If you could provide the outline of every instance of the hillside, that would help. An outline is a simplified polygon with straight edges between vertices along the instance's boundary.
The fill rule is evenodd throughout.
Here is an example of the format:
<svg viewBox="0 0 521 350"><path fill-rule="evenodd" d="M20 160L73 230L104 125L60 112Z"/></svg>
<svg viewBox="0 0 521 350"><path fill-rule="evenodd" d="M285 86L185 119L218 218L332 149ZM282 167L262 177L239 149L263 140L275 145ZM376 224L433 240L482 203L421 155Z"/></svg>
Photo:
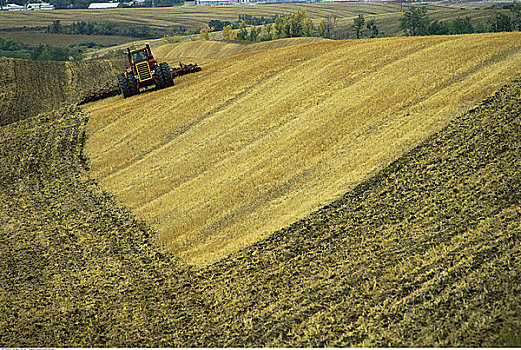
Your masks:
<svg viewBox="0 0 521 350"><path fill-rule="evenodd" d="M116 76L125 66L125 60L94 62L90 61L80 62L50 62L42 63L16 59L0 58L0 72L2 72L2 89L0 93L0 126L31 117L44 112L49 112L79 101L84 93L108 82L113 82Z"/></svg>
<svg viewBox="0 0 521 350"><path fill-rule="evenodd" d="M453 115L442 128L389 163L310 215L207 267L196 269L178 260L176 256L153 244L155 234L91 179L84 151L86 126L95 120L72 106L0 127L0 321L0 344L5 347L257 347L265 346L452 347L520 346L521 314L521 217L520 194L521 172L521 81L517 78L464 114ZM202 78L217 68L209 67L200 74L179 79L173 91ZM137 97L150 100L156 92ZM42 72L49 66L40 62ZM19 91L30 87L19 85Z"/></svg>
<svg viewBox="0 0 521 350"><path fill-rule="evenodd" d="M188 59L189 60L195 60L200 63L208 63L212 61L217 60L245 53L268 50L289 46L299 45L324 40L326 39L316 38L302 37L304 38L293 38L254 43L237 43L214 41L191 41L173 44L162 45L158 47L154 48L154 54L159 57L165 60L172 61Z"/></svg>
<svg viewBox="0 0 521 350"><path fill-rule="evenodd" d="M479 35L349 41L324 41L239 55L207 65L201 73L180 78L177 88L149 93L127 100L117 97L84 107L91 117L87 130L86 154L91 160L91 173L104 188L159 232L158 240L186 262L201 266L214 262L261 239L318 209L370 177L498 88L521 73L521 34L512 33Z"/></svg>

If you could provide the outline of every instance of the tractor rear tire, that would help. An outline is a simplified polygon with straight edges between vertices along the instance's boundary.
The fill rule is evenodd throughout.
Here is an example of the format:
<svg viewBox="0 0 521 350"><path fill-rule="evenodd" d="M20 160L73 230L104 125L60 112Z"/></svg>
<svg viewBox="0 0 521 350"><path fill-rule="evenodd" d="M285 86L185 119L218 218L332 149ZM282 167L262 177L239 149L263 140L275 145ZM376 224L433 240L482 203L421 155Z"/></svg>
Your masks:
<svg viewBox="0 0 521 350"><path fill-rule="evenodd" d="M161 63L160 64L160 72L163 76L164 86L167 87L174 86L174 82L169 65L165 62Z"/></svg>
<svg viewBox="0 0 521 350"><path fill-rule="evenodd" d="M157 89L161 89L166 87L164 77L162 72L160 68L159 68L154 75L154 78L156 82L156 85Z"/></svg>
<svg viewBox="0 0 521 350"><path fill-rule="evenodd" d="M128 85L132 95L136 95L139 94L139 90L138 83L136 79L133 74L127 74L127 77L126 77Z"/></svg>
<svg viewBox="0 0 521 350"><path fill-rule="evenodd" d="M129 97L133 95L132 91L128 83L128 81L124 74L118 74L117 79L118 79L118 83L120 87L121 91L123 95L123 98L125 98Z"/></svg>

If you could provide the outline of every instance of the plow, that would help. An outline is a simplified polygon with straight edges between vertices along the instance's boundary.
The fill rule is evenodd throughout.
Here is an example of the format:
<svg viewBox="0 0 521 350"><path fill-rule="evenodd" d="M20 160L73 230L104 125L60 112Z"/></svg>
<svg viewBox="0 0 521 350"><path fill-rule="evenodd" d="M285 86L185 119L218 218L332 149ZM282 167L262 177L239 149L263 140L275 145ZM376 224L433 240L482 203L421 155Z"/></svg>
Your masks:
<svg viewBox="0 0 521 350"><path fill-rule="evenodd" d="M143 48L131 50L127 48L127 54L130 66L124 73L118 74L117 79L117 83L108 83L96 90L90 92L83 96L78 104L79 105L122 94L124 98L139 94L141 88L148 88L153 85L157 89L167 88L174 85L174 78L187 74L200 71L202 69L196 64L184 64L179 61L179 67L171 68L166 62L158 63L152 54L148 44Z"/></svg>

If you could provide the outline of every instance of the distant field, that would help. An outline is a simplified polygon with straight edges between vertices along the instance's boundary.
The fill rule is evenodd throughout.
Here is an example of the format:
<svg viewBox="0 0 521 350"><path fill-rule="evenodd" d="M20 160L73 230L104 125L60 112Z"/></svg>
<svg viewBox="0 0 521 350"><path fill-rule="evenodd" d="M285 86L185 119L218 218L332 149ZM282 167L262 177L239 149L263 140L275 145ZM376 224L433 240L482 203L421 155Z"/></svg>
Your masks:
<svg viewBox="0 0 521 350"><path fill-rule="evenodd" d="M92 161L92 173L103 187L117 196L119 200L158 230L160 241L188 263L202 265L214 262L261 239L330 202L380 169L491 93L500 86L521 73L521 33L516 33L318 42L234 56L204 67L202 72L179 79L175 88L145 94L125 100L117 97L84 106L91 116L86 152ZM204 52L204 46L194 42L194 51ZM209 42L206 50L216 50Z"/></svg>
<svg viewBox="0 0 521 350"><path fill-rule="evenodd" d="M219 6L130 9L82 10L67 10L0 13L0 29L42 26L50 25L55 20L60 20L62 24L67 25L79 20L95 22L111 21L131 25L145 25L155 28L167 28L173 26L180 26L190 29L198 29L206 25L213 19L236 21L238 14L248 14L259 17L263 16L268 17L278 14L288 14L304 9L312 19L319 19L334 15L340 20L353 18L361 14L365 16L387 15L392 14L399 15L406 6L401 7L400 4L390 3L330 3L300 4L282 4L247 6ZM433 18L452 18L468 16L477 20L490 16L493 10L481 10L436 6L428 6Z"/></svg>
<svg viewBox="0 0 521 350"><path fill-rule="evenodd" d="M323 18L329 15L335 15L341 18L354 16L360 14L379 14L399 11L399 5L383 3L359 3L355 4L343 3L320 3L318 4L286 4L243 6L176 7L168 8L124 9L89 10L67 10L0 13L0 29L42 26L47 26L55 20L60 20L62 24L67 25L79 20L95 22L111 21L131 25L146 25L158 28L164 28L176 25L193 29L197 29L207 25L210 20L215 19L235 21L238 14L249 14L255 16L272 16L278 14L288 14L304 9L311 18Z"/></svg>
<svg viewBox="0 0 521 350"><path fill-rule="evenodd" d="M46 26L59 19L64 26L80 20L94 22L112 21L126 26L133 25L143 25L158 33L168 33L169 28L180 28L197 31L213 19L236 21L239 14L248 14L259 17L269 17L279 14L289 14L304 9L317 26L322 19L329 17L335 18L335 39L355 38L355 33L352 27L353 19L362 13L368 21L373 18L382 36L402 36L403 32L399 29L399 20L407 6L394 3L346 3L324 2L312 4L284 4L245 6L174 7L168 8L124 9L35 11L30 12L0 13L0 29ZM0 36L15 39L30 44L46 44L65 45L90 41L96 41L117 46L88 52L87 58L115 55L116 50L123 49L131 45L139 45L148 41L153 47L163 44L159 39L144 39L120 36L97 36L50 34L41 32L37 33L30 31L0 31ZM431 6L428 13L432 19L451 21L457 18L470 17L474 24L485 23L500 10L487 10L469 6L466 8L450 6ZM211 33L210 38L219 40L222 38L221 33ZM181 41L190 40L190 36L181 36Z"/></svg>
<svg viewBox="0 0 521 350"><path fill-rule="evenodd" d="M452 21L458 18L462 18L469 17L474 25L481 23L486 23L489 19L494 17L500 10L488 10L483 9L479 10L437 6L428 6L428 14L430 18L442 21ZM385 13L373 15L367 14L365 19L375 19L375 23L381 32L385 33L385 36L400 36L404 35L400 28L400 24L399 19L403 16L403 12L391 12L389 13ZM338 19L338 26L343 34L347 33L350 38L355 38L354 32L352 28L353 20L356 16L343 18ZM509 13L509 10L501 10L503 13Z"/></svg>

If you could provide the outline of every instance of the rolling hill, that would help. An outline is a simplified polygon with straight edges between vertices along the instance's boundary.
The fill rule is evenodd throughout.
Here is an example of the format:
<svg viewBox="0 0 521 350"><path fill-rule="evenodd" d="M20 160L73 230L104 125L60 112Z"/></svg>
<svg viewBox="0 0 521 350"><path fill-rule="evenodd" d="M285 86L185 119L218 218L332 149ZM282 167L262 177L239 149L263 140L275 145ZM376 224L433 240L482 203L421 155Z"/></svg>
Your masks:
<svg viewBox="0 0 521 350"><path fill-rule="evenodd" d="M73 105L49 104L19 119L14 109L2 109L1 119L11 121L0 126L0 345L8 347L333 347L451 347L520 346L521 312L521 201L520 194L521 172L521 82L519 78L519 33L473 36L387 39L352 42L317 42L241 54L210 63L199 73L178 78L172 89L148 92L131 99L113 98L92 104L81 110ZM169 236L139 218L139 190L135 202L123 205L132 188L117 187L123 183L148 185L145 176L157 183L183 174L178 149L184 158L208 164L205 168L194 164L192 188L202 193L238 193L255 219L261 217L261 206L304 213L299 221L295 214L288 224L263 236L251 233L245 248L232 247L210 265L156 244ZM17 80L15 104L36 103L19 97L34 89L30 80ZM89 71L80 71L78 79L104 78L94 60ZM50 64L32 61L34 71L57 75ZM243 194L226 189L249 185L255 188ZM194 192L186 191L182 203L198 200ZM168 202L155 208L164 212L177 204ZM288 174L294 182L278 182L280 173ZM221 202L224 216L235 201ZM280 197L281 208L263 191ZM222 159L201 153L212 148ZM200 249L206 242L199 238L192 246ZM134 167L137 175L118 176ZM279 192L268 192L270 183L278 185ZM10 63L24 67L29 63L16 59ZM214 231L217 241L231 238ZM216 181L204 184L207 171ZM275 212L274 221L283 222L286 218ZM147 162L157 165L152 171L145 168ZM222 178L221 170L231 174L227 181ZM170 175L153 179L153 173ZM211 197L209 207L220 203ZM356 157L346 155L357 148Z"/></svg>
<svg viewBox="0 0 521 350"><path fill-rule="evenodd" d="M0 94L0 125L5 125L46 112L65 107L80 100L82 95L93 89L97 89L100 85L113 80L115 75L125 67L125 59L99 61L95 62L52 62L40 63L18 59L0 58L0 71L2 75L2 90Z"/></svg>
<svg viewBox="0 0 521 350"><path fill-rule="evenodd" d="M115 195L140 218L158 230L160 242L191 264L202 265L212 263L267 236L316 210L368 178L442 127L451 119L467 110L519 73L521 35L515 33L423 38L398 38L344 42L324 41L250 53L224 59L207 66L203 72L180 80L179 88L148 93L129 100L113 98L85 107L91 117L87 131L86 153L92 162L92 173L102 186ZM204 47L211 52L217 52L210 43ZM194 53L201 52L201 45L195 43Z"/></svg>

